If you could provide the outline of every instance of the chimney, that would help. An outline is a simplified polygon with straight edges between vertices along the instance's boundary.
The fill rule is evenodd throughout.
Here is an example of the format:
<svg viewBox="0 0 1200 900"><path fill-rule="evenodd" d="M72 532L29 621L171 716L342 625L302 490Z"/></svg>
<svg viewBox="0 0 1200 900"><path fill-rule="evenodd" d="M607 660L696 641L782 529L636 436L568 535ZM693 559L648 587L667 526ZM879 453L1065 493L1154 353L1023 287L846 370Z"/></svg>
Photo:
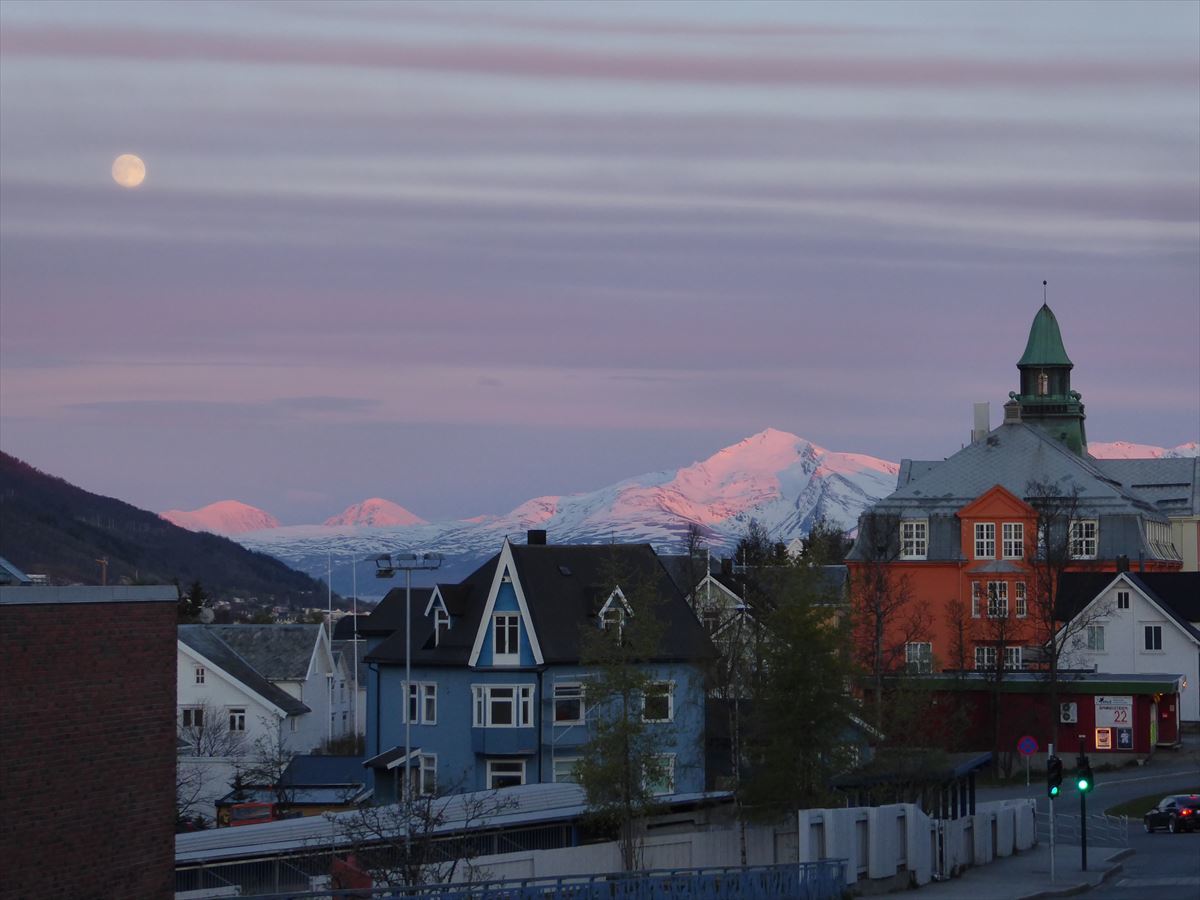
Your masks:
<svg viewBox="0 0 1200 900"><path fill-rule="evenodd" d="M973 403L973 426L971 434L971 442L973 443L983 439L990 431L990 404L987 402Z"/></svg>
<svg viewBox="0 0 1200 900"><path fill-rule="evenodd" d="M547 543L547 531L544 529L531 529L527 531L527 545L534 546L545 546Z"/></svg>
<svg viewBox="0 0 1200 900"><path fill-rule="evenodd" d="M1021 422L1021 416L1020 405L1013 394L1010 392L1011 399L1004 404L1004 423L1014 423Z"/></svg>
<svg viewBox="0 0 1200 900"><path fill-rule="evenodd" d="M1116 559L1116 573L1128 572L1130 565L1129 557L1126 555L1119 555Z"/></svg>

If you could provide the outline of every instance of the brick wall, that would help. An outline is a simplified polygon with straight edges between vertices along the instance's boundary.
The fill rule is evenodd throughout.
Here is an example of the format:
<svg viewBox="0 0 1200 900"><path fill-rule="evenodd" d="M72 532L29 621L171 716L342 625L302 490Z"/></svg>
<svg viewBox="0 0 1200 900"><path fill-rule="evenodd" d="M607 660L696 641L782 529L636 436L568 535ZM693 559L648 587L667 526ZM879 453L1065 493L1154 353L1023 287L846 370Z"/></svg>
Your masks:
<svg viewBox="0 0 1200 900"><path fill-rule="evenodd" d="M173 897L176 650L176 610L174 602L139 602L0 604L0 779L3 809L2 844L6 861L0 880L0 898L166 898Z"/></svg>

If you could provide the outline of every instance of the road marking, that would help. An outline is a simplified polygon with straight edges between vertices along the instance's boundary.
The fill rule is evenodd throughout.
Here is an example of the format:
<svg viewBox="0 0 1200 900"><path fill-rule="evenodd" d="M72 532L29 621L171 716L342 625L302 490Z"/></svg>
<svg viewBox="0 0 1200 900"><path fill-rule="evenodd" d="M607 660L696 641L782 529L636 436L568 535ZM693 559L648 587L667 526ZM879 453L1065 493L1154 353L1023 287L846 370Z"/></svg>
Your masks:
<svg viewBox="0 0 1200 900"><path fill-rule="evenodd" d="M1127 878L1117 881L1117 887L1169 887L1200 886L1200 876L1193 877L1157 878Z"/></svg>

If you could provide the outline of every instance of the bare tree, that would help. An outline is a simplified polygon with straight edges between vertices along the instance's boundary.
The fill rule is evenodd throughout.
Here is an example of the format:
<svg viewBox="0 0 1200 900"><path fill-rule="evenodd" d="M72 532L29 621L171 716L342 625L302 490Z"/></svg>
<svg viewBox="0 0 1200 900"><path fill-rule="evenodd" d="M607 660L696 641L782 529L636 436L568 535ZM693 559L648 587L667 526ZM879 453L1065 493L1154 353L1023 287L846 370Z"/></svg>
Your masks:
<svg viewBox="0 0 1200 900"><path fill-rule="evenodd" d="M180 711L180 718L177 724L177 735L181 743L180 753L187 755L202 757L226 757L239 755L245 748L245 736L243 732L231 730L229 726L229 718L221 709L205 701L199 704L185 707Z"/></svg>
<svg viewBox="0 0 1200 900"><path fill-rule="evenodd" d="M479 832L488 820L511 808L515 802L501 791L419 795L409 799L407 816L404 804L365 806L349 814L326 814L343 840L349 844L362 867L369 871L377 886L402 886L451 882L462 867L466 869L468 882L487 876L474 866L473 860L491 849L487 836Z"/></svg>
<svg viewBox="0 0 1200 900"><path fill-rule="evenodd" d="M210 820L200 812L204 787L204 770L195 764L176 761L176 789L175 798L176 820L176 832L207 828Z"/></svg>
<svg viewBox="0 0 1200 900"><path fill-rule="evenodd" d="M275 803L286 806L294 801L295 787L283 777L296 754L289 746L281 721L264 717L260 719L265 733L255 740L249 760L241 769L242 778L248 786L269 789L273 794Z"/></svg>
<svg viewBox="0 0 1200 900"><path fill-rule="evenodd" d="M1012 751L1002 746L1001 722L1003 685L1006 674L1014 669L1017 655L1009 652L1020 648L1015 609L1011 606L1006 581L973 581L971 587L972 620L979 623L973 631L975 651L974 668L983 673L989 687L989 731L995 771L1006 776L1011 773Z"/></svg>
<svg viewBox="0 0 1200 900"><path fill-rule="evenodd" d="M911 589L907 576L896 574L893 564L900 555L899 517L891 514L867 513L860 521L859 545L862 551L861 561L854 571L851 586L852 639L855 662L868 678L873 694L875 728L882 730L884 722L884 686L887 676L906 671L906 645L927 636L931 617L924 606L912 602Z"/></svg>

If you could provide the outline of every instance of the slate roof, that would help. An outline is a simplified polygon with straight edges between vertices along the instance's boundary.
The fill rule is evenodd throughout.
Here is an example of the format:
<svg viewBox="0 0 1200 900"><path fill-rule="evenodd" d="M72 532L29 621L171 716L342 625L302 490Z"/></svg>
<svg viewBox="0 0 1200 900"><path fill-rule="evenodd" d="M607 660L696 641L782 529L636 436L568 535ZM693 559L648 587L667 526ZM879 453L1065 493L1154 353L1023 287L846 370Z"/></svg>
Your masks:
<svg viewBox="0 0 1200 900"><path fill-rule="evenodd" d="M291 626L250 626L179 625L178 630L178 639L228 674L265 699L284 710L289 715L301 715L311 711L310 707L276 686L252 664L224 640L223 630L231 628L284 627Z"/></svg>
<svg viewBox="0 0 1200 900"><path fill-rule="evenodd" d="M1163 513L1174 516L1200 515L1200 458L1116 459L1091 460L1097 469L1150 501Z"/></svg>
<svg viewBox="0 0 1200 900"><path fill-rule="evenodd" d="M1124 573L1189 634L1200 641L1200 586L1200 572L1134 573ZM1117 579L1119 573L1064 573L1060 580L1055 616L1061 621L1069 620Z"/></svg>
<svg viewBox="0 0 1200 900"><path fill-rule="evenodd" d="M670 576L678 589L685 597L690 595L706 574L717 575L721 572L721 559L709 556L706 563L706 555L700 555L690 562L687 554L671 555L659 554L659 560ZM695 577L695 583L689 585L689 570Z"/></svg>
<svg viewBox="0 0 1200 900"><path fill-rule="evenodd" d="M515 567L546 664L570 664L579 662L582 628L595 621L595 600L600 592L606 597L618 584L627 595L641 588L653 590L660 601L655 612L663 626L656 661L699 660L714 655L716 651L680 591L649 544L585 545L510 545ZM456 666L467 665L499 558L498 554L457 585L457 597L463 601L462 614L453 618L451 630L442 632L439 646L433 646L432 621L423 618L420 625L414 622L412 664ZM379 645L366 659L373 662L404 663L404 634L400 631Z"/></svg>
<svg viewBox="0 0 1200 900"><path fill-rule="evenodd" d="M369 614L360 613L357 616L353 614L345 615L338 619L334 626L332 637L334 641L352 640L354 637L354 629L356 619L361 627L369 617Z"/></svg>
<svg viewBox="0 0 1200 900"><path fill-rule="evenodd" d="M216 634L269 681L306 681L315 645L323 626L318 624L236 624L203 626Z"/></svg>
<svg viewBox="0 0 1200 900"><path fill-rule="evenodd" d="M359 625L359 636L387 636L404 627L405 588L399 587L390 590L371 613ZM432 593L432 587L413 587L411 593L411 603L416 617L422 614Z"/></svg>
<svg viewBox="0 0 1200 900"><path fill-rule="evenodd" d="M365 661L367 650L367 642L361 639L357 642L346 640L333 641L332 647L335 657L345 655L347 668L353 675L354 669L354 658L352 654L356 648L358 658L357 681L359 687L365 689L367 685L367 665Z"/></svg>

